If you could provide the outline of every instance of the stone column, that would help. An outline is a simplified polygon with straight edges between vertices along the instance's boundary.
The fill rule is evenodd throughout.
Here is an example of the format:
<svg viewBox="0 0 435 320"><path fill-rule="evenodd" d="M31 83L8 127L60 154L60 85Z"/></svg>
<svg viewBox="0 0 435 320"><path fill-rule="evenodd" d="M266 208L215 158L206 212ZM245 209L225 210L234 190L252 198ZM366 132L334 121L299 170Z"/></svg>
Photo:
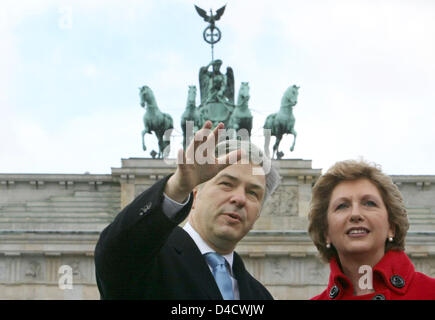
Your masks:
<svg viewBox="0 0 435 320"><path fill-rule="evenodd" d="M307 176L298 176L299 197L298 200L298 216L301 217L306 218L308 215L309 208L311 199L313 179L313 176L309 175L305 175Z"/></svg>
<svg viewBox="0 0 435 320"><path fill-rule="evenodd" d="M175 161L174 164L170 164L162 160L157 159L139 158L130 158L126 159L122 159L122 168L112 168L112 176L115 181L119 181L121 188L121 197L120 201L121 209L128 205L131 202L142 192L158 180L174 172L176 168Z"/></svg>
<svg viewBox="0 0 435 320"><path fill-rule="evenodd" d="M131 202L134 200L135 196L135 175L129 174L122 174L120 175L121 197L121 210Z"/></svg>

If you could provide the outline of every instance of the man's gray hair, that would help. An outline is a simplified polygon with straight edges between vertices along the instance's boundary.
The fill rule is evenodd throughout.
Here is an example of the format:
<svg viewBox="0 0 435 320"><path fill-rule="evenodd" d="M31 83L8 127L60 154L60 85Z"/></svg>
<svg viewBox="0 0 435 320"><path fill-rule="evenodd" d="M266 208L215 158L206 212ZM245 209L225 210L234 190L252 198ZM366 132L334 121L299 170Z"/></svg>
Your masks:
<svg viewBox="0 0 435 320"><path fill-rule="evenodd" d="M245 153L246 157L241 159L241 163L250 163L261 166L264 172L266 180L266 188L263 203L271 196L279 185L281 178L277 169L272 164L271 159L267 157L261 149L252 143L246 140L234 140L225 140L217 144L215 149L216 157L220 157L232 151L242 149ZM253 173L255 176L255 171Z"/></svg>

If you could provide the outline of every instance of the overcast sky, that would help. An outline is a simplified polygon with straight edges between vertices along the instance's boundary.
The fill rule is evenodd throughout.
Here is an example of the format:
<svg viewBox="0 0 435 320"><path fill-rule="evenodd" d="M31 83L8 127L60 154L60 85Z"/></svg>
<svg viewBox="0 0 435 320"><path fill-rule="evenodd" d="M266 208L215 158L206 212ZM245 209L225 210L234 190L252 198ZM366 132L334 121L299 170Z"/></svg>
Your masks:
<svg viewBox="0 0 435 320"><path fill-rule="evenodd" d="M0 1L0 8L0 173L110 173L112 167L121 167L121 158L149 157L149 151L157 148L155 136L147 135L148 151L142 152L141 139L144 110L139 104L138 87L147 84L153 91L161 111L171 113L175 126L174 149L179 149L181 140L180 118L186 104L188 85L198 85L198 70L211 60L210 46L203 41L202 32L207 25L195 11L193 3L208 11L227 5L224 15L216 24L222 32L222 39L215 47L215 57L223 60L223 67L232 66L235 75L236 95L241 82L249 82L251 95L249 103L254 119L253 140L263 145L262 128L266 115L278 111L283 93L292 84L300 86L298 103L294 109L298 136L294 152L288 151L294 136L285 136L280 147L287 158L312 160L313 168L325 170L338 160L363 158L381 165L387 174L435 175L435 0L351 1L347 0L291 1L228 0L66 1Z"/></svg>

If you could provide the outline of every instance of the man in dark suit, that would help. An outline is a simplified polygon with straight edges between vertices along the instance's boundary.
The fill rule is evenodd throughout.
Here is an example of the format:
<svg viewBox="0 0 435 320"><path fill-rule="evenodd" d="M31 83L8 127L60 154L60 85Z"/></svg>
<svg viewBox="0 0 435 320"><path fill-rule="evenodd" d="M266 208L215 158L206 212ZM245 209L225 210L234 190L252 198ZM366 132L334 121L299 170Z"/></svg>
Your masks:
<svg viewBox="0 0 435 320"><path fill-rule="evenodd" d="M243 299L260 300L273 298L266 288L248 273L240 257L234 250L237 244L252 228L260 213L263 202L274 190L279 182L279 176L277 172L257 150L257 160L253 160L253 149L243 152L239 145L231 151L231 143L224 143L226 149L224 155L216 158L214 146L218 138L218 129L224 128L221 123L211 132L211 122L207 121L184 153L181 149L178 155L178 165L175 173L159 181L144 192L120 212L112 223L102 231L95 250L95 259L97 283L102 299ZM224 261L217 268L209 257L215 255ZM189 221L182 228L178 226L187 216ZM207 162L197 161L199 156L207 156ZM248 161L243 162L245 155L251 155Z"/></svg>

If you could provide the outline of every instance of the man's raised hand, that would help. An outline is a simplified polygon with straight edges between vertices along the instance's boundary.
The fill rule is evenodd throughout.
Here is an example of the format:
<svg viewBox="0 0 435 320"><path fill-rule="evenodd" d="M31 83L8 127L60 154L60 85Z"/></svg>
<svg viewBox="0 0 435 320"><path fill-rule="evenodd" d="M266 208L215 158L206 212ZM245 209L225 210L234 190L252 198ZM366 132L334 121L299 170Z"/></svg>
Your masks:
<svg viewBox="0 0 435 320"><path fill-rule="evenodd" d="M185 153L182 149L178 151L177 162L178 165L175 173L168 181L165 190L166 195L172 199L179 202L183 202L194 188L198 185L214 177L219 171L241 159L241 150L235 150L218 158L215 155L215 148L218 141L218 136L219 130L224 129L224 124L220 122L212 132L212 122L208 120L204 124L202 128L197 132L187 148Z"/></svg>

